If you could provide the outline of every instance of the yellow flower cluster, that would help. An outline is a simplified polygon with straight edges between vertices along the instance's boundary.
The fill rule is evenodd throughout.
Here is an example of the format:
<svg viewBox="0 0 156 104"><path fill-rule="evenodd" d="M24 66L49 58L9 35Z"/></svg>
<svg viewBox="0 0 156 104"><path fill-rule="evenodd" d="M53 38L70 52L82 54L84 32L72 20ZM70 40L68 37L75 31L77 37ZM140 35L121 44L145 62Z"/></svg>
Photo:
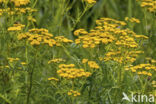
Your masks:
<svg viewBox="0 0 156 104"><path fill-rule="evenodd" d="M9 58L11 57L7 58L10 63L17 62L15 61L20 61L20 59L18 58ZM20 62L21 65L27 65L27 63L25 62Z"/></svg>
<svg viewBox="0 0 156 104"><path fill-rule="evenodd" d="M30 0L0 0L0 3L5 3L13 2L15 5L16 6L18 7L24 5L28 5L26 4L30 3ZM8 1L9 1L10 2L8 2Z"/></svg>
<svg viewBox="0 0 156 104"><path fill-rule="evenodd" d="M31 1L29 0L9 0L15 4L15 6L20 7L18 6L26 5Z"/></svg>
<svg viewBox="0 0 156 104"><path fill-rule="evenodd" d="M92 4L96 3L96 0L83 0L86 2L90 4Z"/></svg>
<svg viewBox="0 0 156 104"><path fill-rule="evenodd" d="M27 65L27 63L25 62L21 62L21 65Z"/></svg>
<svg viewBox="0 0 156 104"><path fill-rule="evenodd" d="M98 20L96 20L96 24L100 26L105 26L104 30L105 28L107 31L107 27L106 29L107 25L109 29L111 27L114 28L115 28L119 26L126 26L127 24L123 21L116 20L111 18L101 18Z"/></svg>
<svg viewBox="0 0 156 104"><path fill-rule="evenodd" d="M7 58L9 62L19 61L21 59L17 58Z"/></svg>
<svg viewBox="0 0 156 104"><path fill-rule="evenodd" d="M46 44L47 44L51 47L55 46L54 45L59 46L62 44L60 43L66 42L64 43L70 42L73 40L69 40L63 36L58 36L62 38L58 39L58 37L55 37L55 39L51 38L53 37L53 34L49 33L50 32L46 29L41 28L41 29L34 28L34 29L29 30L29 32L19 34L18 36L18 40L25 39L27 39L29 41L31 45L40 45L41 43Z"/></svg>
<svg viewBox="0 0 156 104"><path fill-rule="evenodd" d="M76 69L74 64L70 64L68 65L64 64L60 64L59 67L61 69L56 72L60 75L60 76L64 78L71 79L84 77L88 77L92 74L90 72L86 72L82 69Z"/></svg>
<svg viewBox="0 0 156 104"><path fill-rule="evenodd" d="M56 36L55 38L56 42L56 46L61 46L61 43L72 43L73 41L64 37L65 36Z"/></svg>
<svg viewBox="0 0 156 104"><path fill-rule="evenodd" d="M81 44L81 43L83 44L83 48L94 48L101 43L106 44L113 42L115 39L113 36L114 35L112 35L107 32L101 32L98 30L91 30L91 32L89 33L83 29L79 29L75 31L74 34L76 36L78 36L78 40L77 38L75 41L76 44ZM97 27L95 28L99 28L101 27Z"/></svg>
<svg viewBox="0 0 156 104"><path fill-rule="evenodd" d="M48 64L52 63L56 63L65 62L65 60L60 58L57 58L55 59L50 60L49 59Z"/></svg>
<svg viewBox="0 0 156 104"><path fill-rule="evenodd" d="M130 66L125 66L125 70L131 70L132 72L136 72L137 74L142 75L152 76L151 70L152 71L156 71L156 66L149 64L141 64L134 66L132 66L128 67ZM149 71L151 72L148 72Z"/></svg>
<svg viewBox="0 0 156 104"><path fill-rule="evenodd" d="M121 40L117 40L115 44L121 46L129 48L137 48L138 46L138 45L133 37L127 36L120 36L119 39Z"/></svg>
<svg viewBox="0 0 156 104"><path fill-rule="evenodd" d="M77 91L71 90L68 92L69 97L70 96L74 96L74 97L82 95Z"/></svg>
<svg viewBox="0 0 156 104"><path fill-rule="evenodd" d="M5 69L5 68L9 69L13 67L15 67L18 69L22 69L21 65L22 66L24 66L28 64L25 62L20 62L22 61L18 58L13 58L9 57L8 59L7 57L8 64L1 66L0 65L0 69ZM17 62L18 63L20 64L17 64L21 66L16 67Z"/></svg>
<svg viewBox="0 0 156 104"><path fill-rule="evenodd" d="M156 1L154 0L136 0L141 2L141 7L146 8L148 9L146 10L149 10L151 12L155 12L156 10Z"/></svg>
<svg viewBox="0 0 156 104"><path fill-rule="evenodd" d="M6 0L0 0L0 3L4 3L8 1Z"/></svg>
<svg viewBox="0 0 156 104"><path fill-rule="evenodd" d="M16 6L18 7L24 5L28 5L26 4L30 3L30 0L0 0L0 3L8 3L13 2L15 5Z"/></svg>
<svg viewBox="0 0 156 104"><path fill-rule="evenodd" d="M0 69L9 68L11 68L7 65L3 66L0 66Z"/></svg>
<svg viewBox="0 0 156 104"><path fill-rule="evenodd" d="M88 64L90 68L99 69L99 65L94 61L88 61Z"/></svg>
<svg viewBox="0 0 156 104"><path fill-rule="evenodd" d="M96 25L95 29L90 30L90 32L87 32L87 31L83 29L79 29L75 31L74 30L74 35L78 37L75 41L76 44L82 44L83 48L95 48L96 46L101 44L108 45L108 43L114 43L119 46L123 46L129 48L129 47L134 48L138 47L138 43L137 45L135 38L137 37L140 38L147 38L145 39L149 38L145 36L143 37L141 36L143 35L138 35L132 31L128 29L124 29L124 26L127 25L126 22L122 21L115 20L110 18L102 18L98 20L96 20L97 27ZM138 22L136 18L135 20L133 17L133 21Z"/></svg>
<svg viewBox="0 0 156 104"><path fill-rule="evenodd" d="M9 27L8 30L9 31L21 31L25 26L26 25L18 24L14 24L13 27Z"/></svg>
<svg viewBox="0 0 156 104"><path fill-rule="evenodd" d="M51 46L52 46L56 43L54 39L52 39L50 38L54 36L47 31L49 30L43 29L35 29L37 28L29 30L29 32L19 34L18 36L18 40L25 39L27 39L30 43L32 45L40 45L42 43L48 43L50 47Z"/></svg>
<svg viewBox="0 0 156 104"><path fill-rule="evenodd" d="M148 39L148 37L144 35L133 35L134 38L139 39Z"/></svg>
<svg viewBox="0 0 156 104"><path fill-rule="evenodd" d="M106 57L102 59L102 58L100 59L106 61L111 60L118 61L116 62L123 63L134 62L136 59L137 54L142 53L141 51L138 51L140 47L139 41L141 40L148 39L148 37L143 35L137 35L136 33L129 29L125 28L126 24L127 26L126 22L122 21L115 20L110 18L102 18L98 20L96 20L96 22L97 26L89 32L83 29L79 29L74 32L74 35L78 37L75 41L76 44L82 44L83 47L86 48L90 47L93 48L98 45L102 46L100 45L104 44L104 47L107 51L105 55ZM133 21L138 22L137 19L133 19ZM111 44L111 48L110 46Z"/></svg>
<svg viewBox="0 0 156 104"><path fill-rule="evenodd" d="M152 76L152 73L145 71L141 71L136 73L139 75L143 75Z"/></svg>
<svg viewBox="0 0 156 104"><path fill-rule="evenodd" d="M82 62L84 64L88 62L88 59L83 59Z"/></svg>
<svg viewBox="0 0 156 104"><path fill-rule="evenodd" d="M81 33L83 35L87 35L88 33L86 30L82 29L77 29L79 30L75 30L74 33L75 36L79 36Z"/></svg>
<svg viewBox="0 0 156 104"><path fill-rule="evenodd" d="M30 13L38 11L36 10L38 9L34 9L27 7L25 8L15 8L11 9L13 8L0 9L0 16L4 14L2 13L7 13L9 15L16 15Z"/></svg>
<svg viewBox="0 0 156 104"><path fill-rule="evenodd" d="M119 63L132 63L137 59L135 58L139 55L138 54L143 53L143 51L124 51L124 52L123 54L122 50L119 50L115 51L117 50L113 50L111 51L110 51L106 53L104 58L101 57L99 58L102 62L102 60L107 61L111 60L114 61L118 62Z"/></svg>
<svg viewBox="0 0 156 104"><path fill-rule="evenodd" d="M36 19L31 16L29 16L27 17L29 21L36 22Z"/></svg>
<svg viewBox="0 0 156 104"><path fill-rule="evenodd" d="M88 64L90 68L97 69L99 69L99 65L94 61L88 61L88 59L83 59L82 62L83 64L87 63Z"/></svg>
<svg viewBox="0 0 156 104"><path fill-rule="evenodd" d="M60 70L62 68L74 68L76 66L73 64L60 64L59 66Z"/></svg>
<svg viewBox="0 0 156 104"><path fill-rule="evenodd" d="M149 57L146 58L146 59L148 63L156 64L156 60L153 59Z"/></svg>
<svg viewBox="0 0 156 104"><path fill-rule="evenodd" d="M51 80L58 81L60 80L54 77L50 77L50 78L47 79L51 81L53 81Z"/></svg>
<svg viewBox="0 0 156 104"><path fill-rule="evenodd" d="M133 23L140 23L140 20L139 19L133 18L125 17L125 21L129 21Z"/></svg>

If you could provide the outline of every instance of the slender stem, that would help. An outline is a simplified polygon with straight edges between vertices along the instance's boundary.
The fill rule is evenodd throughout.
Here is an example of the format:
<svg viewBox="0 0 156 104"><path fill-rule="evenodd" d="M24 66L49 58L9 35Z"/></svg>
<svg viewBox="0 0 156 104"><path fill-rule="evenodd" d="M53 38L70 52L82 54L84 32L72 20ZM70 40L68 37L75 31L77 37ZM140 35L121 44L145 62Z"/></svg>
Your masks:
<svg viewBox="0 0 156 104"><path fill-rule="evenodd" d="M32 83L33 83L33 73L34 73L34 69L35 69L36 61L37 59L36 58L37 58L37 54L35 55L35 58L34 58L34 65L33 68L32 67L29 74L30 80L29 81L31 82L29 83L29 88L28 88L27 103L26 104L29 104L30 100L31 91L32 91ZM36 53L36 52L35 52Z"/></svg>
<svg viewBox="0 0 156 104"><path fill-rule="evenodd" d="M128 16L131 17L132 17L132 0L128 0Z"/></svg>
<svg viewBox="0 0 156 104"><path fill-rule="evenodd" d="M35 0L35 2L32 7L33 9L36 5L38 0Z"/></svg>
<svg viewBox="0 0 156 104"><path fill-rule="evenodd" d="M78 18L77 18L75 23L72 29L70 30L73 31L76 26L79 22L82 17L83 15L84 17L84 15L89 8L89 6L87 5L84 10Z"/></svg>
<svg viewBox="0 0 156 104"><path fill-rule="evenodd" d="M26 62L28 65L28 41L26 41L26 47L25 54Z"/></svg>
<svg viewBox="0 0 156 104"><path fill-rule="evenodd" d="M33 68L30 73L30 83L28 91L27 102L27 104L29 104L31 92L32 86L33 74L33 70L34 72Z"/></svg>
<svg viewBox="0 0 156 104"><path fill-rule="evenodd" d="M146 10L144 10L144 16L145 24L145 28L146 36L148 34L147 25L147 21Z"/></svg>

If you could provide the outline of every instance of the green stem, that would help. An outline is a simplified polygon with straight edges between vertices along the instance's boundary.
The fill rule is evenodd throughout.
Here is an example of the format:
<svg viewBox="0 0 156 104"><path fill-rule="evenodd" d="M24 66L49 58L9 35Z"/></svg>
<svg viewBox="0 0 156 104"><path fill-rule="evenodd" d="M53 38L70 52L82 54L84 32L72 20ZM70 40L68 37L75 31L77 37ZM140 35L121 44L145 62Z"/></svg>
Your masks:
<svg viewBox="0 0 156 104"><path fill-rule="evenodd" d="M72 32L74 30L76 26L80 21L80 18L81 20L82 16L84 16L84 15L89 8L89 6L87 5L84 10L78 18L77 18L73 27L71 30Z"/></svg>
<svg viewBox="0 0 156 104"><path fill-rule="evenodd" d="M32 7L33 9L36 5L38 0L35 0L35 2Z"/></svg>
<svg viewBox="0 0 156 104"><path fill-rule="evenodd" d="M33 75L36 64L36 59L37 61L36 57L37 59L37 52L36 51L37 51L36 49L35 53L36 54L34 60L34 64L33 69L32 67L29 74L30 80L28 81L30 81L28 90L27 99L27 103L25 104L29 104L30 100L31 90L32 92L32 87L33 83L32 85L33 81Z"/></svg>
<svg viewBox="0 0 156 104"><path fill-rule="evenodd" d="M128 0L128 17L132 17L132 0Z"/></svg>
<svg viewBox="0 0 156 104"><path fill-rule="evenodd" d="M146 10L144 10L144 16L145 24L145 28L146 36L148 34L147 27L147 19L146 14Z"/></svg>

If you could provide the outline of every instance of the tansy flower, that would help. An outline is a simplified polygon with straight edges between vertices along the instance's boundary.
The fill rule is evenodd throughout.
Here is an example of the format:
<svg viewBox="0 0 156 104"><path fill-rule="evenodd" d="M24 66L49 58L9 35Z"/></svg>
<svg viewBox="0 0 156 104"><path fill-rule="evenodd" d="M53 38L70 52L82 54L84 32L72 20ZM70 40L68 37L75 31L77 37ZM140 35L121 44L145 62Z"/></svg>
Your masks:
<svg viewBox="0 0 156 104"><path fill-rule="evenodd" d="M84 64L88 62L88 59L83 59L82 62Z"/></svg>
<svg viewBox="0 0 156 104"><path fill-rule="evenodd" d="M49 77L51 78L48 78L48 80L53 81L51 80L58 81L60 80L58 79L53 77Z"/></svg>
<svg viewBox="0 0 156 104"><path fill-rule="evenodd" d="M127 67L129 66L125 67L127 71L128 70L132 70L130 71L135 72L140 75L152 76L152 72L155 72L156 70L156 66L148 63L146 64L141 64L133 66ZM152 60L151 58L150 60Z"/></svg>
<svg viewBox="0 0 156 104"><path fill-rule="evenodd" d="M65 36L58 36L54 37L53 34L49 33L50 32L46 29L42 28L41 29L33 28L32 30L31 28L28 32L19 34L18 36L18 40L20 40L25 39L29 41L31 45L35 45L46 44L50 46L50 47L57 46L61 46L63 44L72 43L73 41L64 37Z"/></svg>
<svg viewBox="0 0 156 104"><path fill-rule="evenodd" d="M21 65L26 65L28 63L24 62L21 62Z"/></svg>
<svg viewBox="0 0 156 104"><path fill-rule="evenodd" d="M60 58L56 58L51 60L50 61L49 59L48 64L53 63L57 63L64 62L66 61Z"/></svg>
<svg viewBox="0 0 156 104"><path fill-rule="evenodd" d="M8 30L9 31L18 31L22 30L23 27L24 29L25 25L19 24L14 24L13 27L9 27Z"/></svg>
<svg viewBox="0 0 156 104"><path fill-rule="evenodd" d="M30 1L31 0L9 0L15 4L15 6L19 7L19 6L28 4Z"/></svg>
<svg viewBox="0 0 156 104"><path fill-rule="evenodd" d="M133 18L125 17L125 20L128 21L132 22L133 23L140 23L140 20L135 18Z"/></svg>
<svg viewBox="0 0 156 104"><path fill-rule="evenodd" d="M99 65L94 61L88 61L88 64L90 68L99 69Z"/></svg>
<svg viewBox="0 0 156 104"><path fill-rule="evenodd" d="M96 0L85 0L87 3L92 4L96 3Z"/></svg>
<svg viewBox="0 0 156 104"><path fill-rule="evenodd" d="M36 19L31 16L29 16L27 17L29 21L36 22Z"/></svg>
<svg viewBox="0 0 156 104"><path fill-rule="evenodd" d="M64 64L60 64L59 67L61 69L56 72L60 75L58 76L60 76L64 78L71 79L84 77L88 77L92 74L90 72L86 72L82 69L78 69L74 67L76 66L73 64L67 64L69 65Z"/></svg>
<svg viewBox="0 0 156 104"><path fill-rule="evenodd" d="M19 58L8 58L9 63L10 62L19 61Z"/></svg>
<svg viewBox="0 0 156 104"><path fill-rule="evenodd" d="M74 97L82 95L77 91L71 90L67 93L69 96L74 96Z"/></svg>
<svg viewBox="0 0 156 104"><path fill-rule="evenodd" d="M156 1L154 0L136 0L139 1L141 3L140 6L147 9L149 12L155 12L156 11L156 7L155 4L156 6Z"/></svg>

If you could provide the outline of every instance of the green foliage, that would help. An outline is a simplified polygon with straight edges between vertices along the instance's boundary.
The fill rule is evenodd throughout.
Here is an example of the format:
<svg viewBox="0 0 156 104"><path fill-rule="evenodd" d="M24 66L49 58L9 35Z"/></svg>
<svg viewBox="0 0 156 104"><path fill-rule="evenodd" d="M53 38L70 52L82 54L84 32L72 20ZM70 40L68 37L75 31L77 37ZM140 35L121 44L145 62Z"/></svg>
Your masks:
<svg viewBox="0 0 156 104"><path fill-rule="evenodd" d="M89 31L97 26L96 21L97 20L103 17L110 18L121 21L125 21L125 17L140 19L140 24L135 24L127 20L125 28L121 26L121 29L128 29L138 34L147 36L149 38L145 41L135 39L139 45L139 49L145 51L135 61L129 64L136 66L141 63L146 63L145 57L150 57L150 61L147 62L151 64L151 60L156 60L156 18L156 12L150 12L145 8L140 7L140 2L133 0L97 0L96 3L90 4L84 0L31 0L27 5L15 6L15 2L10 2L10 0L6 0L8 3L0 1L0 104L118 104L130 104L130 103L122 100L122 91L128 94L132 93L151 94L155 94L155 88L151 81L155 81L155 70L149 72L153 75L145 77L132 72L125 70L125 63L119 63L112 60L108 62L104 60L103 61L99 60L99 57L107 57L106 55L111 49L118 50L114 43L107 45L100 44L97 48L83 48L83 44L78 45L74 42L78 37L73 34L79 28ZM69 79L60 76L57 71L60 70L59 65L62 64L74 64L76 69L83 69L87 72L91 72L91 75L85 78ZM46 34L48 29L48 33L54 35L49 39L54 39L56 43L52 46L42 42L37 45L32 45L30 40L25 38L21 39L18 38L20 34L28 33L29 35L40 34L38 35ZM81 61L84 59L88 59L89 61L93 61L99 65L99 69L91 68L89 64L85 64ZM69 96L68 93L71 89L80 92L81 96ZM65 62L56 62L48 64L49 60L58 59L58 58L65 59ZM46 28L42 31L38 30L34 33L29 31L34 28ZM20 7L20 10L27 8L27 7L32 8L24 12L15 10ZM47 79L53 76L59 80L57 81ZM8 30L13 27L17 28L13 32ZM55 38L59 36L63 36L59 41ZM74 41L72 42L63 42L67 39ZM18 24L21 26L14 26L14 24ZM21 24L26 25L22 28ZM43 35L42 40L46 39ZM126 48L121 51L125 52ZM10 11L6 9L10 7ZM124 52L120 57L124 56ZM152 104L146 102L144 104ZM134 48L132 50L138 50ZM19 29L19 31L15 31Z"/></svg>

